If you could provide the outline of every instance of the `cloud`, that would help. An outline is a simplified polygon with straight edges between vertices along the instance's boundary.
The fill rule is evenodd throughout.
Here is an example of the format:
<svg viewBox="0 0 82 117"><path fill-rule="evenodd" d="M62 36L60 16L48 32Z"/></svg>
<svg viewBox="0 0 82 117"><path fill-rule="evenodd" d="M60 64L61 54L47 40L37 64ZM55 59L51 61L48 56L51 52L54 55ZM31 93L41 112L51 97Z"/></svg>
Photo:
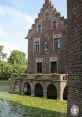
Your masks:
<svg viewBox="0 0 82 117"><path fill-rule="evenodd" d="M18 19L25 20L26 20L31 23L33 22L33 18L30 16L24 13L10 7L0 7L0 14L7 14L11 16L14 16L15 18L15 15Z"/></svg>
<svg viewBox="0 0 82 117"><path fill-rule="evenodd" d="M13 8L9 7L0 7L0 44L4 45L5 47L5 51L9 54L13 49L17 49L25 52L26 54L27 48L27 40L24 40L25 36L26 37L28 29L30 28L33 22L34 18L27 14L23 12L21 12Z"/></svg>
<svg viewBox="0 0 82 117"><path fill-rule="evenodd" d="M0 27L0 37L3 38L10 39L10 35L9 37L5 32L4 29Z"/></svg>

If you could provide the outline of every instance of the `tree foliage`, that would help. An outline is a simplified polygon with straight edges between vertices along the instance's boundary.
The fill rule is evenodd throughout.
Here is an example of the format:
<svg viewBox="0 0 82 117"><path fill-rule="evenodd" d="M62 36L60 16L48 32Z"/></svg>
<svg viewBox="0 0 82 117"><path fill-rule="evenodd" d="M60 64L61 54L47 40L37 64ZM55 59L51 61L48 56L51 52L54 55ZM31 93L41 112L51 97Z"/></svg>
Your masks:
<svg viewBox="0 0 82 117"><path fill-rule="evenodd" d="M19 73L17 74L23 73L27 73L27 64L26 60L25 53L18 50L13 50L10 55L8 59L6 60L8 61L4 61L4 59L5 59L7 54L2 52L4 51L3 50L4 46L1 45L0 48L0 80L8 80L11 76L12 73Z"/></svg>
<svg viewBox="0 0 82 117"><path fill-rule="evenodd" d="M0 60L2 60L6 59L7 55L8 54L3 52L4 46L2 45L0 45Z"/></svg>
<svg viewBox="0 0 82 117"><path fill-rule="evenodd" d="M25 53L18 50L13 50L11 53L9 58L8 61L10 64L15 64L22 65L26 63Z"/></svg>
<svg viewBox="0 0 82 117"><path fill-rule="evenodd" d="M12 66L8 63L4 61L0 61L0 80L6 80L10 78L11 76L12 70L13 72Z"/></svg>

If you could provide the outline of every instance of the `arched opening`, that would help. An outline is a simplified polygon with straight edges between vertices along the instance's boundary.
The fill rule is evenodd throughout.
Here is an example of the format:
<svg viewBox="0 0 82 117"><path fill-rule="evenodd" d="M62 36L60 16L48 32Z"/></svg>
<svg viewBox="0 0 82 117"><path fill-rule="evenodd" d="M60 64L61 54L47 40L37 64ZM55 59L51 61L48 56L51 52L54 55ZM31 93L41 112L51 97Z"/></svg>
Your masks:
<svg viewBox="0 0 82 117"><path fill-rule="evenodd" d="M31 87L29 83L25 82L24 85L24 94L27 95L31 95Z"/></svg>
<svg viewBox="0 0 82 117"><path fill-rule="evenodd" d="M47 98L52 99L57 99L57 91L56 87L52 84L50 84L47 89Z"/></svg>
<svg viewBox="0 0 82 117"><path fill-rule="evenodd" d="M18 94L20 93L21 89L19 81L16 81L15 84L14 88L14 92Z"/></svg>
<svg viewBox="0 0 82 117"><path fill-rule="evenodd" d="M63 95L63 99L66 100L67 100L67 85L64 89Z"/></svg>
<svg viewBox="0 0 82 117"><path fill-rule="evenodd" d="M39 83L35 85L35 96L39 97L43 97L43 89L41 84Z"/></svg>

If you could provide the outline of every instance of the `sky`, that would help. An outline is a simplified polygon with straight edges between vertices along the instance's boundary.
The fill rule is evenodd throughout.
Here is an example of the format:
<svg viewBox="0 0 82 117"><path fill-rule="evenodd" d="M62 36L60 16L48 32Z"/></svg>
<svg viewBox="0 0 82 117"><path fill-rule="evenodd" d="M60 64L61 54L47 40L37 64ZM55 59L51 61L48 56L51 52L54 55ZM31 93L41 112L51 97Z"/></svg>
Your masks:
<svg viewBox="0 0 82 117"><path fill-rule="evenodd" d="M5 52L9 55L12 50L18 50L22 51L26 53L27 56L29 54L27 53L28 47L28 42L25 38L27 35L28 31L31 27L31 26L34 22L35 18L37 18L38 14L39 13L41 8L42 8L42 6L45 2L45 0L0 0L0 45L3 45L4 47L4 52ZM57 11L61 13L61 16L67 17L67 5L66 1L68 0L52 0L52 5L53 3L57 10Z"/></svg>

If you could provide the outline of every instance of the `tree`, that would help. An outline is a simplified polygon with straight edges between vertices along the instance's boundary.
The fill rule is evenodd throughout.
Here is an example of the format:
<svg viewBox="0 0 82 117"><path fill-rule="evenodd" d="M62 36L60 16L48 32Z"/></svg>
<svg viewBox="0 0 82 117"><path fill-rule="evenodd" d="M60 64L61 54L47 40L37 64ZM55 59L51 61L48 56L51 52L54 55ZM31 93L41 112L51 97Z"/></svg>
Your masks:
<svg viewBox="0 0 82 117"><path fill-rule="evenodd" d="M8 80L11 76L12 73L19 73L17 74L23 73L27 73L27 62L25 57L25 53L18 50L13 50L10 55L8 59L8 61L4 61L4 59L5 59L7 54L2 52L4 51L3 50L4 46L0 46L0 80Z"/></svg>
<svg viewBox="0 0 82 117"><path fill-rule="evenodd" d="M16 65L14 64L18 65L22 65L26 64L26 62L25 53L18 50L13 50L11 53L9 59L8 57L8 62L11 64L13 64Z"/></svg>
<svg viewBox="0 0 82 117"><path fill-rule="evenodd" d="M6 55L8 54L3 52L4 46L2 45L0 45L0 60L3 60L4 62L4 59L8 56Z"/></svg>
<svg viewBox="0 0 82 117"><path fill-rule="evenodd" d="M1 44L0 46L0 61L2 58L3 50L3 46Z"/></svg>
<svg viewBox="0 0 82 117"><path fill-rule="evenodd" d="M27 64L25 56L25 53L18 50L13 50L11 53L9 58L8 59L8 64L9 62L12 66L13 68L13 73L26 73L27 71Z"/></svg>
<svg viewBox="0 0 82 117"><path fill-rule="evenodd" d="M11 76L12 71L13 73L13 69L11 65L11 64L8 63L4 61L0 61L0 80L8 80Z"/></svg>
<svg viewBox="0 0 82 117"><path fill-rule="evenodd" d="M2 60L4 61L7 57L7 53L3 53L2 56Z"/></svg>

